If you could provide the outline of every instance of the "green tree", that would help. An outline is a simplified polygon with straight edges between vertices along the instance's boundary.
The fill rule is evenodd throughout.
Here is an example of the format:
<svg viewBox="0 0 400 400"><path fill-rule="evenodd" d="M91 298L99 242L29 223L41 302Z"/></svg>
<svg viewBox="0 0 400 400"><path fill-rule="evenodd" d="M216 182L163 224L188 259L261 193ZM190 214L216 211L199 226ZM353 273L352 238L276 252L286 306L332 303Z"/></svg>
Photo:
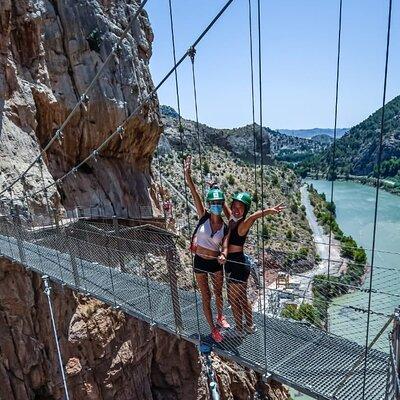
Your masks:
<svg viewBox="0 0 400 400"><path fill-rule="evenodd" d="M230 185L234 185L235 181L235 179L232 174L229 174L227 178L227 180L229 184Z"/></svg>
<svg viewBox="0 0 400 400"><path fill-rule="evenodd" d="M263 224L262 229L261 235L264 240L268 240L270 237L269 229L268 228L266 224Z"/></svg>
<svg viewBox="0 0 400 400"><path fill-rule="evenodd" d="M206 159L203 163L203 173L206 175L210 173L210 168L209 164L207 160Z"/></svg>

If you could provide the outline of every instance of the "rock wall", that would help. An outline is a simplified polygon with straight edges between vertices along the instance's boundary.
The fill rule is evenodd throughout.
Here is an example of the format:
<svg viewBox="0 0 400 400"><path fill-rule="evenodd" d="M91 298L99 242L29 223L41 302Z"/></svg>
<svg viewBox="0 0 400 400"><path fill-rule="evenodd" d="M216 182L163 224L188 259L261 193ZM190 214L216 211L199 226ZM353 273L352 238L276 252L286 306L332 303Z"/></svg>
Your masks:
<svg viewBox="0 0 400 400"><path fill-rule="evenodd" d="M46 144L70 112L101 66L137 8L141 0L0 0L0 188L23 171ZM119 124L130 114L153 87L148 65L151 54L153 35L146 13L143 12L134 24L117 55L111 61L92 90L87 106L77 110L64 130L64 138L61 143L55 142L48 151L43 172L46 184L61 177L75 165L82 161L112 133ZM103 149L97 162L90 162L78 171L77 175L66 180L60 189L62 204L68 209L78 206L102 208L105 212L125 217L139 216L139 206L152 206L154 201L150 168L150 162L161 131L157 99L153 101L128 123L122 139L118 136ZM28 193L42 187L40 167L34 167L28 175L24 186ZM30 201L30 206L38 212L44 206L43 194ZM13 196L21 196L23 187L17 184ZM54 188L49 195L55 197Z"/></svg>
<svg viewBox="0 0 400 400"><path fill-rule="evenodd" d="M60 343L67 374L69 392L72 400L207 400L208 396L206 381L199 362L196 348L191 344L157 329L151 330L148 325L111 308L96 300L74 294L71 290L53 284L52 298ZM10 400L62 400L63 390L59 373L56 349L49 316L47 298L44 293L40 276L4 259L0 259L0 398ZM265 385L256 374L227 361L214 357L213 363L216 370L222 399L227 400L265 399L280 400L288 398L287 392L278 384Z"/></svg>

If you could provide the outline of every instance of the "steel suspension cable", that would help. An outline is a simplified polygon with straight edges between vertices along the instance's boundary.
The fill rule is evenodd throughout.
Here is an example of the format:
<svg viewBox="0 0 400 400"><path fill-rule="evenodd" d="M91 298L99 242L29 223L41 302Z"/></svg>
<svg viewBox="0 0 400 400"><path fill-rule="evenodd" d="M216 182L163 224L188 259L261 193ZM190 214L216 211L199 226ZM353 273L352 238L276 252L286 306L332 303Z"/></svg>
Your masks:
<svg viewBox="0 0 400 400"><path fill-rule="evenodd" d="M189 235L191 231L190 216L190 210L188 204L189 203L188 196L188 190L186 182L184 175L184 166L183 137L184 129L182 125L181 109L180 104L179 82L177 68L174 72L176 97L178 117L178 126L180 141L180 151L182 166L182 171L184 186L185 205L186 211L187 220ZM172 51L173 55L174 67L177 63L176 58L175 31L174 26L172 4L172 0L168 0L169 4L170 25L172 46Z"/></svg>
<svg viewBox="0 0 400 400"><path fill-rule="evenodd" d="M256 199L256 206L258 206L259 199L258 198L258 193L257 170L257 157L256 153L257 145L257 140L255 118L255 100L254 77L254 68L253 45L253 39L252 10L252 6L251 4L252 0L248 0L248 14L249 32L250 64L251 93L252 122L253 146L254 168L254 191ZM260 243L259 232L259 221L257 218L256 225L257 251L258 257L259 259L259 247Z"/></svg>
<svg viewBox="0 0 400 400"><path fill-rule="evenodd" d="M72 168L60 178L46 186L46 190L53 186L59 184L70 175L75 175L78 169L92 159L95 160L99 155L99 153L115 136L123 134L125 125L142 109L144 105L148 103L156 94L159 89L182 63L189 55L191 49L196 47L224 13L234 0L228 0L225 4L213 19L197 38L190 47L190 48L177 62L175 66L171 68L158 84L143 100L141 104L139 104L114 132L111 133L102 143L99 147L98 147L82 161ZM41 192L43 188L32 193L30 196L31 197Z"/></svg>
<svg viewBox="0 0 400 400"><path fill-rule="evenodd" d="M199 121L198 114L197 90L196 84L195 61L196 49L193 47L189 49L189 54L191 61L192 81L194 101L195 115L195 122L196 130L198 145L198 151L200 171L200 175L202 191L202 195L201 198L203 199L205 195L205 186L203 170L202 153L201 146Z"/></svg>
<svg viewBox="0 0 400 400"><path fill-rule="evenodd" d="M258 42L258 75L259 97L259 113L260 153L260 174L261 196L261 209L264 210L264 167L263 138L263 112L262 89L262 53L261 30L261 0L257 0L257 20ZM266 321L266 286L265 247L265 240L264 235L261 235L262 249L262 261L263 283L263 323L264 327L263 331L264 349L265 371L267 371L267 350ZM262 217L262 230L264 227L264 214Z"/></svg>
<svg viewBox="0 0 400 400"><path fill-rule="evenodd" d="M183 139L183 134L184 132L182 124L180 102L179 84L177 70L176 68L174 72L175 81L176 99L177 103L178 115L178 128L180 136L180 150L182 166L182 170L184 186L185 194L185 208L187 219L188 228L189 236L191 231L189 202L187 186L185 176L184 166ZM200 345L201 340L200 327L200 320L199 303L197 289L196 279L195 279L193 254L190 253L192 269L192 276L195 295L195 299L196 317L198 340ZM168 0L169 4L170 25L171 31L171 35L172 47L174 66L177 64L176 59L175 33L174 28L173 15L172 4L172 0Z"/></svg>
<svg viewBox="0 0 400 400"><path fill-rule="evenodd" d="M371 261L369 279L368 311L370 311L372 300L373 276L374 267L377 224L379 197L381 168L383 145L383 141L385 118L385 109L386 99L387 81L389 57L390 43L392 8L392 0L389 0L389 4L387 26L386 48L385 61L384 76L383 89L382 110L378 152L377 165L377 175L375 199L375 203L373 224L372 247ZM368 355L369 350L368 348L370 325L370 313L367 313L366 331L365 352L363 374L363 381L362 398L365 399Z"/></svg>
<svg viewBox="0 0 400 400"><path fill-rule="evenodd" d="M330 165L331 169L330 174L331 183L330 204L331 202L330 211L329 231L328 262L328 269L327 273L328 277L328 281L330 278L330 274L332 234L332 229L334 217L334 208L333 210L334 195L335 165L337 130L338 103L339 91L340 66L341 46L342 13L342 0L339 0L339 17L338 28L337 51L336 76L335 97L334 125L334 133L331 156L331 161Z"/></svg>
<svg viewBox="0 0 400 400"><path fill-rule="evenodd" d="M81 96L62 124L57 130L45 147L41 150L39 154L31 163L23 173L22 173L4 189L0 192L0 196L13 186L23 177L25 177L32 167L44 156L47 151L56 140L61 140L63 136L63 130L72 118L81 105L85 105L89 99L88 95L103 72L110 61L113 55L117 52L120 45L127 35L133 23L139 16L148 0L142 0L142 2L128 23L126 27L111 51L83 94Z"/></svg>
<svg viewBox="0 0 400 400"><path fill-rule="evenodd" d="M51 298L51 287L49 282L49 278L46 274L42 278L44 282L45 288L44 292L47 297L49 309L51 320L52 328L55 341L60 371L61 373L64 388L65 400L69 400L69 395L67 383L64 368L59 341L57 332L57 328L55 320L54 315Z"/></svg>

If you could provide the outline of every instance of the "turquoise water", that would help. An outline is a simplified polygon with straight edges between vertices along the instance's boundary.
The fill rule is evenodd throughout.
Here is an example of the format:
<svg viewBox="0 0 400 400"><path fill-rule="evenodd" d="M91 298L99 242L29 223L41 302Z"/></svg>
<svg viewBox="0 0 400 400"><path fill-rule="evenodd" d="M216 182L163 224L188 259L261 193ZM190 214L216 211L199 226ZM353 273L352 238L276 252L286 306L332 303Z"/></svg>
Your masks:
<svg viewBox="0 0 400 400"><path fill-rule="evenodd" d="M400 197L380 190L379 195L375 253L372 280L372 288L385 293L374 293L371 298L371 309L378 313L391 314L396 306L400 305L400 255L395 253L400 253ZM376 189L353 182L338 182L334 182L334 202L336 206L337 221L344 233L353 237L359 245L363 246L366 250L369 263L372 259L372 247L373 225ZM366 330L366 315L349 309L348 306L368 308L368 294L364 292L355 292L334 300L335 305L330 306L330 331L343 337L365 344ZM369 343L381 330L388 318L377 314L371 314ZM307 183L312 183L319 193L324 193L329 201L331 190L331 182L319 180L307 180ZM380 337L374 347L383 351L387 351L389 327ZM307 396L301 395L291 390L292 398L298 400L311 399ZM369 275L363 286L365 288L369 287L370 280Z"/></svg>
<svg viewBox="0 0 400 400"><path fill-rule="evenodd" d="M382 293L373 293L371 300L371 309L377 313L371 315L371 327L370 340L377 334L387 320L386 316L376 315L380 313L389 314L393 313L394 308L400 304L400 251L400 197L380 190L378 204L378 212L374 266L372 277L372 288ZM368 260L371 264L372 258L373 225L376 189L372 187L366 186L353 182L334 182L334 201L336 205L337 221L343 231L354 238L358 244L366 249ZM368 304L368 293L358 291L341 297L335 300L336 306L330 307L331 325L331 331L361 343L365 343L366 315L339 306L343 305L367 308ZM326 181L307 180L308 183L312 183L318 192L326 194L327 199L330 199L331 183ZM387 333L385 332L375 347L385 349L387 342ZM368 288L370 283L370 274L362 287Z"/></svg>

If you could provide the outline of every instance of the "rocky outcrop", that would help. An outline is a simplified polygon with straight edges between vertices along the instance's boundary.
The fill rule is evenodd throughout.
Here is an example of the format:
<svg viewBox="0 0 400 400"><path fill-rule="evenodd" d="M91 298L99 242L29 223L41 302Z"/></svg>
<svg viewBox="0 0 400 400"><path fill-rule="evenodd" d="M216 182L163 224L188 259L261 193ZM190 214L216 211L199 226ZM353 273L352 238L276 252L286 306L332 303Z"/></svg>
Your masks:
<svg viewBox="0 0 400 400"><path fill-rule="evenodd" d="M0 0L0 124L1 128L0 149L0 188L23 171L46 144L70 112L101 66L139 4L140 0L16 0ZM137 106L153 87L148 65L151 54L153 35L146 13L144 11L134 24L117 55L112 59L91 92L88 104L76 110L63 132L64 138L60 144L57 140L47 152L43 169L45 183L53 182L92 153ZM112 140L101 152L98 161L89 162L64 182L60 189L62 203L67 209L77 206L102 208L106 212L125 217L137 216L139 206L151 206L154 199L150 167L150 162L160 134L161 127L157 100L153 100L126 125L125 134ZM40 167L35 166L28 175L24 187L28 192L42 188ZM30 206L38 212L45 201L42 194L30 201ZM17 183L13 196L21 195L23 187ZM55 188L48 195L55 197Z"/></svg>
<svg viewBox="0 0 400 400"><path fill-rule="evenodd" d="M206 379L201 369L196 348L191 344L157 329L151 330L148 324L139 321L96 300L74 294L71 290L53 284L52 298L60 343L62 349L70 396L74 400L204 400L208 398ZM63 389L59 372L55 343L51 328L47 299L43 292L41 277L1 258L0 267L0 397L8 400L49 399L58 400L63 398ZM258 375L235 364L214 356L213 362L223 400L245 400L257 398L275 400L287 399L288 395L281 385L273 383L265 385Z"/></svg>

